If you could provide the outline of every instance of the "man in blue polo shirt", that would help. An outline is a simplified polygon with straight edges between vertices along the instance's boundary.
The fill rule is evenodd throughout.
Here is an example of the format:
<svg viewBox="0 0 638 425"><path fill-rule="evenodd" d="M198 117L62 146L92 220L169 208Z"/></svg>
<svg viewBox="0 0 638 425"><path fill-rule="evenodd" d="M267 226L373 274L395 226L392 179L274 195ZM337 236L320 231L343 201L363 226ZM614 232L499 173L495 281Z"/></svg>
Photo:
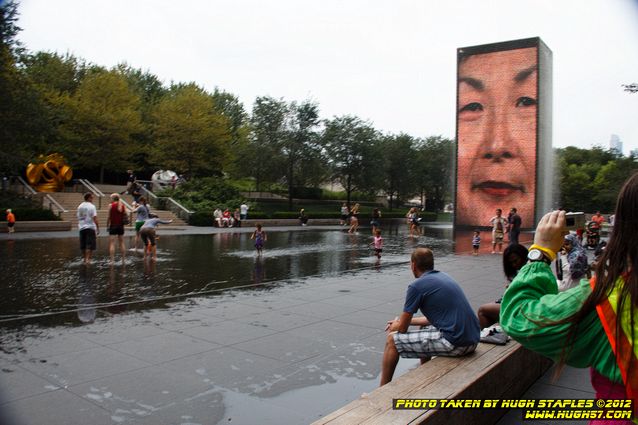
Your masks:
<svg viewBox="0 0 638 425"><path fill-rule="evenodd" d="M433 356L461 356L474 352L480 339L480 328L478 319L458 283L445 273L434 270L433 252L428 248L418 247L413 252L411 258L411 269L416 279L408 287L403 311L400 317L388 322L386 329L388 333L382 363L381 386L391 381L397 364L400 357L411 358L420 358L423 364ZM418 330L408 331L409 325L422 327ZM412 317L419 309L424 317Z"/></svg>

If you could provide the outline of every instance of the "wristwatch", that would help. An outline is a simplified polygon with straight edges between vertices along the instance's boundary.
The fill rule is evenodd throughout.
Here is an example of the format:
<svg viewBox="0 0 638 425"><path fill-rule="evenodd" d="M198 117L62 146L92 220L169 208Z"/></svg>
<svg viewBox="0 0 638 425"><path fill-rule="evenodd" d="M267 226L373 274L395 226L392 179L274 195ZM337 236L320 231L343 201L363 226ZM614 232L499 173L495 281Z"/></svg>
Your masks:
<svg viewBox="0 0 638 425"><path fill-rule="evenodd" d="M551 264L551 259L542 251L538 249L530 249L528 253L528 260L532 262L543 261L548 264Z"/></svg>

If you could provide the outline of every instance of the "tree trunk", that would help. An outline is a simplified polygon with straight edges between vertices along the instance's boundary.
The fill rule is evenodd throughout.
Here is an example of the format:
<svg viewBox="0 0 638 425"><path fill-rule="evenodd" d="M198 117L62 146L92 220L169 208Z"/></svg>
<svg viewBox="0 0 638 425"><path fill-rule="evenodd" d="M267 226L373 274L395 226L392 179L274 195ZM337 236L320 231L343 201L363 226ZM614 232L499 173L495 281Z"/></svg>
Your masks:
<svg viewBox="0 0 638 425"><path fill-rule="evenodd" d="M348 208L350 208L351 202L351 175L349 174L348 173L347 180L346 190L347 194L347 202Z"/></svg>
<svg viewBox="0 0 638 425"><path fill-rule="evenodd" d="M99 180L100 184L103 184L104 182L104 173L105 169L104 165L101 165L100 168L100 173Z"/></svg>

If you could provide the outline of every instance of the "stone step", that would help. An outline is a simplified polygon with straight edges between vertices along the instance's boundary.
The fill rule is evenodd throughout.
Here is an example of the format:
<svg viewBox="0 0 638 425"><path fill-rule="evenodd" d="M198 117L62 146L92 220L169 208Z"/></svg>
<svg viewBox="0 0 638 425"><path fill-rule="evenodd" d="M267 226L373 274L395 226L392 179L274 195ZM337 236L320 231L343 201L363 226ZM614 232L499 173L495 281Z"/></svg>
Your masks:
<svg viewBox="0 0 638 425"><path fill-rule="evenodd" d="M60 215L63 220L71 222L73 228L77 227L76 211L78 206L83 200L84 193L62 192L58 192L49 194L68 211ZM100 224L105 225L108 217L108 210L110 203L110 196L106 196L99 199L94 199L98 214L97 217ZM172 226L185 226L188 224L185 221L177 217L173 212L166 210L161 210L151 209L152 213L156 214L160 218L164 220L173 220ZM132 206L133 202L133 198L130 194L121 195L121 199Z"/></svg>

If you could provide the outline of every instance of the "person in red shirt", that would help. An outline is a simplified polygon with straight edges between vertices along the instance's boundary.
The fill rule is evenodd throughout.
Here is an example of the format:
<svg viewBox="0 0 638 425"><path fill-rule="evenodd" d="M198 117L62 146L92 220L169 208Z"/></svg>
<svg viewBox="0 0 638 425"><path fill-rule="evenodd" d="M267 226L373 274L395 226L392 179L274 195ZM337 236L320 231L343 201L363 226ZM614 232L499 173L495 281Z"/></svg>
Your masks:
<svg viewBox="0 0 638 425"><path fill-rule="evenodd" d="M113 193L111 196L112 203L110 204L107 222L107 227L109 234L109 251L112 262L115 256L115 240L117 236L118 243L123 261L125 256L125 247L123 235L124 235L124 219L127 213L126 208L120 200L118 193Z"/></svg>
<svg viewBox="0 0 638 425"><path fill-rule="evenodd" d="M7 209L6 212L6 218L8 230L8 233L14 233L15 229L14 227L15 225L15 215L13 214L11 209Z"/></svg>
<svg viewBox="0 0 638 425"><path fill-rule="evenodd" d="M232 227L233 223L233 220L230 211L226 208L223 213L222 216L222 225L225 227Z"/></svg>

